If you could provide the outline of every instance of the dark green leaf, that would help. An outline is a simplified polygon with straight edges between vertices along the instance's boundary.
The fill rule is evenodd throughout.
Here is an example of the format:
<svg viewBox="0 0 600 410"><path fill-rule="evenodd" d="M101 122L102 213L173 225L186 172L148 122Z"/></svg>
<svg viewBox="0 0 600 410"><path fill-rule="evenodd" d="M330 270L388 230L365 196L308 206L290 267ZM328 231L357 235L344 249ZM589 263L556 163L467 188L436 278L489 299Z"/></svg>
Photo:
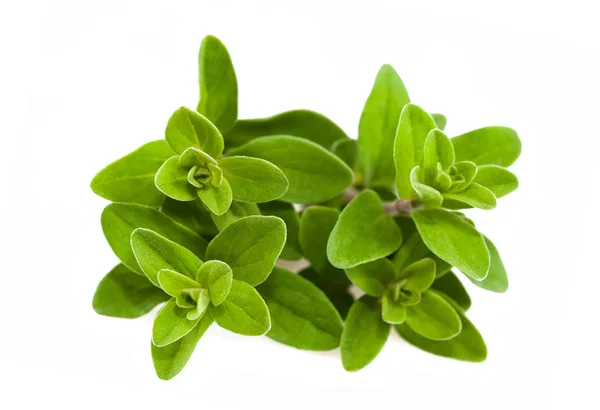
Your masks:
<svg viewBox="0 0 600 410"><path fill-rule="evenodd" d="M516 132L510 128L498 126L492 126L479 129L460 135L452 139L456 154L456 161L471 161L478 165L493 164L507 167L514 163L521 153L521 142Z"/></svg>
<svg viewBox="0 0 600 410"><path fill-rule="evenodd" d="M318 272L324 272L332 266L327 258L327 244L330 234L334 227L338 219L340 212L336 209L320 206L311 206L303 211L300 221L298 236L298 241L304 255L309 261L314 269Z"/></svg>
<svg viewBox="0 0 600 410"><path fill-rule="evenodd" d="M285 223L287 229L286 240L283 250L279 258L286 260L298 260L303 256L298 242L299 220L298 214L292 204L278 201L274 201L272 202L264 203L259 206L260 210L263 215L269 215L281 218Z"/></svg>
<svg viewBox="0 0 600 410"><path fill-rule="evenodd" d="M279 199L288 202L302 204L310 204L324 202L343 192L352 183L353 175L349 167L341 160L333 154L317 144L304 139L290 136L280 135L254 139L250 142L236 149L232 150L231 155L243 155L260 158L269 161L279 168L287 177L289 184L288 191Z"/></svg>
<svg viewBox="0 0 600 410"><path fill-rule="evenodd" d="M220 40L213 36L206 36L201 43L199 54L199 76L200 98L197 110L204 115L224 133L230 130L234 125L237 119L238 109L238 86L235 71L229 54L226 48Z"/></svg>
<svg viewBox="0 0 600 410"><path fill-rule="evenodd" d="M367 294L373 296L382 296L387 286L391 284L395 278L395 273L394 266L391 261L385 258L381 258L370 262L359 265L352 268L346 269L346 273L351 281L355 285Z"/></svg>
<svg viewBox="0 0 600 410"><path fill-rule="evenodd" d="M213 322L212 317L206 313L200 320L198 324L186 335L175 342L163 347L158 347L151 343L152 357L156 373L160 379L169 380L176 376L184 367L187 363L200 339Z"/></svg>
<svg viewBox="0 0 600 410"><path fill-rule="evenodd" d="M329 238L327 249L328 258L333 265L341 269L346 269L387 256L396 250L402 242L402 233L397 225L389 215L383 210L381 201L375 192L370 190L365 190L352 200L342 212Z"/></svg>
<svg viewBox="0 0 600 410"><path fill-rule="evenodd" d="M446 295L456 302L460 307L466 311L471 307L471 299L463 285L457 276L453 272L449 272L435 280L431 287L436 290Z"/></svg>
<svg viewBox="0 0 600 410"><path fill-rule="evenodd" d="M376 299L364 295L363 297L355 301L350 310L347 317L341 339L341 349L342 361L344 368L348 371L357 371L368 365L379 354L388 338L390 329L390 325L382 320L381 313L381 308Z"/></svg>
<svg viewBox="0 0 600 410"><path fill-rule="evenodd" d="M107 166L94 177L91 183L91 190L98 195L113 202L123 202L136 203L155 207L160 205L166 197L157 189L154 183L155 174L160 167L174 153L164 139L147 143L131 153Z"/></svg>
<svg viewBox="0 0 600 410"><path fill-rule="evenodd" d="M114 268L100 281L93 298L93 308L99 314L107 316L123 318L136 318L144 315L152 310L156 305L169 299L168 295L154 285L146 278L130 270L121 263Z"/></svg>
<svg viewBox="0 0 600 410"><path fill-rule="evenodd" d="M393 185L395 172L394 168L393 151L395 134L402 109L410 100L404 84L396 72L391 66L386 64L382 66L377 75L373 87L364 107L360 120L358 142L360 167L364 173L364 183L368 186L378 185L383 186ZM407 175L414 166L419 164L415 164L408 169Z"/></svg>
<svg viewBox="0 0 600 410"><path fill-rule="evenodd" d="M218 234L209 244L206 254L206 260L219 260L228 264L232 269L234 278L248 283L255 286L264 281L271 271L284 246L286 234L286 227L284 222L279 218L271 216L249 216L231 223Z"/></svg>
<svg viewBox="0 0 600 410"><path fill-rule="evenodd" d="M418 232L414 232L404 244L400 248L398 252L394 255L393 262L396 269L399 273L401 271L409 265L427 256L430 251L429 250L421 238Z"/></svg>
<svg viewBox="0 0 600 410"><path fill-rule="evenodd" d="M331 147L332 152L346 163L351 169L355 169L357 159L358 151L357 141L346 138L337 140Z"/></svg>
<svg viewBox="0 0 600 410"><path fill-rule="evenodd" d="M220 326L235 333L250 336L258 336L266 334L269 330L271 326L269 311L265 302L257 291L251 286L244 282L237 280L233 280L230 292L224 302L217 306L211 305L209 311L214 320Z"/></svg>
<svg viewBox="0 0 600 410"><path fill-rule="evenodd" d="M271 329L267 335L277 341L300 349L311 350L329 350L338 347L343 327L343 322L335 307L321 290L304 278L287 270L275 267L267 280L257 288L266 302L270 312L272 324Z"/></svg>
<svg viewBox="0 0 600 410"><path fill-rule="evenodd" d="M331 147L334 142L340 139L349 139L344 131L328 118L318 113L307 110L293 110L270 117L261 119L239 120L231 131L225 135L226 144L232 147L242 145L258 137L277 135L289 135L303 138L314 142L328 149Z"/></svg>
<svg viewBox="0 0 600 410"><path fill-rule="evenodd" d="M319 273L311 267L309 267L299 272L299 274L314 284L326 294L328 298L333 304L342 318L346 317L349 310L354 301L354 299L348 290L350 282L343 271L332 267L330 272Z"/></svg>
<svg viewBox="0 0 600 410"><path fill-rule="evenodd" d="M477 280L485 279L490 266L490 254L486 246L483 236L471 225L462 218L459 214L441 209L433 209L414 212L413 218L424 242L433 253L445 261L456 267L467 275Z"/></svg>
<svg viewBox="0 0 600 410"><path fill-rule="evenodd" d="M211 217L215 215L210 213L198 197L195 201L183 202L167 198L163 204L161 212L172 218L182 225L192 230L201 236L212 237L216 235L219 230Z"/></svg>
<svg viewBox="0 0 600 410"><path fill-rule="evenodd" d="M145 228L151 230L165 237L190 250L198 257L203 258L207 245L206 240L197 234L155 209L140 205L132 204L114 203L109 205L104 209L101 219L103 232L109 244L119 259L129 268L140 274L144 274L137 262L130 244L131 235L136 228Z"/></svg>

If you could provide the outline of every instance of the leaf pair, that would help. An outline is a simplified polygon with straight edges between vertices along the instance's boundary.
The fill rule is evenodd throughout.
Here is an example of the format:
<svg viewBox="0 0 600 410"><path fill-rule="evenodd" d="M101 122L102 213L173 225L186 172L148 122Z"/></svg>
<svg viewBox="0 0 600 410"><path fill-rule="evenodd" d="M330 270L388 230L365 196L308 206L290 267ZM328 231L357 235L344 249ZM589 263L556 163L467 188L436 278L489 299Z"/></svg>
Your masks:
<svg viewBox="0 0 600 410"><path fill-rule="evenodd" d="M233 199L248 202L266 202L276 199L285 193L288 187L288 182L283 172L270 162L258 158L242 157L228 157L220 159L224 145L223 138L217 128L202 115L182 107L173 114L169 121L165 134L170 146L180 155L169 158L156 173L155 182L159 190L169 197L181 201L193 201L199 197L212 213L220 215L228 210Z"/></svg>

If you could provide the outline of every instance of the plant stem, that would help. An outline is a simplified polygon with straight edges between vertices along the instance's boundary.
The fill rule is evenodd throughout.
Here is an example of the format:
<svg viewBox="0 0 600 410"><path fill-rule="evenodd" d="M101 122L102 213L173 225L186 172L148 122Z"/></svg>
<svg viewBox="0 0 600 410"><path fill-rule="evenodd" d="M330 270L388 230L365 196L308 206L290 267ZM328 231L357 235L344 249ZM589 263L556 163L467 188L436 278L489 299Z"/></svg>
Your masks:
<svg viewBox="0 0 600 410"><path fill-rule="evenodd" d="M383 203L383 208L387 214L391 216L402 215L410 215L414 206L412 201L399 198L392 202L387 202ZM350 187L345 190L344 195L344 203L346 204L356 197L359 193L354 187Z"/></svg>

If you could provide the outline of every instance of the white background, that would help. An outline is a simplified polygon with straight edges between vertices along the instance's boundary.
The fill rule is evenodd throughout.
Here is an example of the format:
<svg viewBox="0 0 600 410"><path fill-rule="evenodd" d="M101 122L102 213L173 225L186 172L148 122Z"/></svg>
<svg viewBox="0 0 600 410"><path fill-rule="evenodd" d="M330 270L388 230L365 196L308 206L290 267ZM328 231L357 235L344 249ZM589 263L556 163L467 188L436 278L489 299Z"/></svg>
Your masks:
<svg viewBox="0 0 600 410"><path fill-rule="evenodd" d="M597 392L599 305L598 233L600 49L597 1L323 1L38 1L2 0L0 7L0 257L0 409L146 409L187 408L210 409L383 408L413 409L600 408ZM265 116L290 109L309 108L325 113L355 137L360 113L380 64L391 63L402 76L414 103L447 116L450 136L486 125L508 125L519 131L524 153L512 169L520 178L520 190L499 202L497 210L471 215L500 249L511 280L509 292L500 296L469 286L474 302L470 315L486 339L490 355L484 364L460 363L422 353L393 335L376 361L359 373L344 373L338 352L316 353L298 351L262 338L244 338L214 327L204 336L186 369L170 383L156 378L149 353L152 315L133 322L95 315L90 302L97 283L117 263L102 235L98 216L106 202L89 191L89 181L100 168L149 140L161 138L168 116L181 105L194 107L197 101L197 49L204 34L218 35L230 50L238 74L241 118Z"/></svg>

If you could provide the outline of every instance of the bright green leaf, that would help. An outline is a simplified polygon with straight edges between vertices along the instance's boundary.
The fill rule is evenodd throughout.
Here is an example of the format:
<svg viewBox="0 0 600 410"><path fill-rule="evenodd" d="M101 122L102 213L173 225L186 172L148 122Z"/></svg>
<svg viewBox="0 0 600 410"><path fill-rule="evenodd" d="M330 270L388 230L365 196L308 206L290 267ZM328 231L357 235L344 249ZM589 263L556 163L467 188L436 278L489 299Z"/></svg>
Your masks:
<svg viewBox="0 0 600 410"><path fill-rule="evenodd" d="M175 153L164 140L148 142L136 150L108 165L95 176L91 183L91 190L98 195L113 202L119 202L134 203L151 206L158 206L165 200L164 195L155 187L154 180L156 172L165 161Z"/></svg>
<svg viewBox="0 0 600 410"><path fill-rule="evenodd" d="M161 192L169 197L179 201L194 201L198 196L196 192L198 190L188 182L188 170L180 166L179 161L179 156L173 156L164 162L157 172L155 178L155 182L156 186Z"/></svg>
<svg viewBox="0 0 600 410"><path fill-rule="evenodd" d="M433 354L458 360L470 362L481 362L485 360L487 356L487 349L484 341L481 335L472 323L466 317L459 307L455 306L462 325L462 330L458 335L448 340L436 341L421 336L415 332L405 323L395 327L400 335L407 341L418 348Z"/></svg>
<svg viewBox="0 0 600 410"><path fill-rule="evenodd" d="M206 167L210 164L217 165L218 163L216 159L215 159L207 153L195 147L190 147L185 150L179 157L179 162L182 167L188 170L194 166L201 166Z"/></svg>
<svg viewBox="0 0 600 410"><path fill-rule="evenodd" d="M199 54L199 86L200 96L197 111L204 115L224 133L230 130L236 122L238 113L238 86L235 71L229 54L223 43L215 37L209 35L204 38L201 44Z"/></svg>
<svg viewBox="0 0 600 410"><path fill-rule="evenodd" d="M210 211L217 215L222 215L228 210L232 202L232 191L228 181L224 178L220 186L216 187L211 184L197 190L197 195L207 207Z"/></svg>
<svg viewBox="0 0 600 410"><path fill-rule="evenodd" d="M431 287L449 297L457 303L460 307L466 311L471 307L471 299L463 285L457 276L453 272L449 272L435 280Z"/></svg>
<svg viewBox="0 0 600 410"><path fill-rule="evenodd" d="M348 290L350 283L344 271L331 267L332 270L324 273L316 272L311 266L299 272L299 275L305 278L314 284L325 293L329 299L333 304L342 318L346 317L349 310L354 301L354 299Z"/></svg>
<svg viewBox="0 0 600 410"><path fill-rule="evenodd" d="M152 357L156 373L160 379L169 380L176 376L184 367L187 363L200 339L213 322L212 316L204 314L198 323L188 334L176 341L164 347L158 347L153 344L151 346Z"/></svg>
<svg viewBox="0 0 600 410"><path fill-rule="evenodd" d="M309 261L312 267L318 272L322 273L332 266L327 258L327 243L330 235L338 219L340 212L336 209L320 206L311 206L303 211L300 221L298 236L298 241L304 255Z"/></svg>
<svg viewBox="0 0 600 410"><path fill-rule="evenodd" d="M169 299L168 295L154 285L146 278L130 270L122 264L119 264L108 273L100 282L95 292L92 305L95 311L99 314L106 316L125 318L137 318L151 311L156 305Z"/></svg>
<svg viewBox="0 0 600 410"><path fill-rule="evenodd" d="M403 323L406 319L407 315L407 308L402 304L400 300L396 300L392 297L390 293L385 293L382 299L382 319L386 322L392 324L399 324Z"/></svg>
<svg viewBox="0 0 600 410"><path fill-rule="evenodd" d="M260 210L256 204L247 202L241 202L233 200L231 205L229 209L224 214L220 215L211 214L213 220L219 230L222 230L231 223L246 216L257 215L261 214Z"/></svg>
<svg viewBox="0 0 600 410"><path fill-rule="evenodd" d="M381 308L377 302L377 300L367 296L363 297L355 301L348 313L341 339L341 349L342 361L344 368L348 371L357 371L368 365L379 354L388 338L390 330L390 325L382 320L381 313Z"/></svg>
<svg viewBox="0 0 600 410"><path fill-rule="evenodd" d="M433 113L435 114L431 114L431 116L434 120L437 126L440 130L444 130L447 124L447 118L442 114L437 114Z"/></svg>
<svg viewBox="0 0 600 410"><path fill-rule="evenodd" d="M360 120L358 142L360 167L364 173L364 183L368 186L378 185L383 186L393 185L395 172L394 167L393 151L395 134L402 109L410 100L404 84L392 66L386 64L382 66L377 75L373 87L364 107ZM408 169L407 175L414 166L419 164L415 164Z"/></svg>
<svg viewBox="0 0 600 410"><path fill-rule="evenodd" d="M161 288L169 295L176 298L186 289L196 289L202 287L199 283L189 277L170 269L161 269L158 274L157 278Z"/></svg>
<svg viewBox="0 0 600 410"><path fill-rule="evenodd" d="M393 263L397 271L400 272L409 265L422 259L427 256L430 251L429 250L421 238L418 232L414 232L404 244L400 248L393 258Z"/></svg>
<svg viewBox="0 0 600 410"><path fill-rule="evenodd" d="M224 145L223 137L215 125L204 116L185 107L181 107L170 117L165 132L165 137L168 142L174 151L180 154L189 148L193 147L203 151L215 158L220 157L223 151Z"/></svg>
<svg viewBox="0 0 600 410"><path fill-rule="evenodd" d="M194 232L155 209L140 205L132 204L114 203L108 205L102 213L101 222L104 234L109 244L119 259L129 268L140 274L144 274L137 262L130 244L131 235L136 228L144 228L154 231L160 235L165 237L188 249L199 257L203 257L207 244L206 240Z"/></svg>
<svg viewBox="0 0 600 410"><path fill-rule="evenodd" d="M260 210L263 215L269 215L281 218L285 223L287 229L286 240L283 250L279 258L286 260L298 260L303 256L298 242L299 220L298 214L292 204L279 201L274 201L272 202L264 203L259 206Z"/></svg>
<svg viewBox="0 0 600 410"><path fill-rule="evenodd" d="M327 251L328 258L335 267L342 269L346 269L387 256L396 250L402 242L402 232L392 218L383 210L381 201L375 192L370 190L365 190L353 199L342 212L328 240Z"/></svg>
<svg viewBox="0 0 600 410"><path fill-rule="evenodd" d="M169 269L184 274L190 278L194 278L197 270L201 267L202 262L194 253L182 246L148 229L138 228L132 232L130 241L132 250L138 265L151 282L159 287L158 275L160 270Z"/></svg>
<svg viewBox="0 0 600 410"><path fill-rule="evenodd" d="M516 132L510 128L498 126L492 126L475 130L452 138L452 141L455 149L457 161L472 161L478 165L493 164L507 167L514 163L521 153L521 142Z"/></svg>
<svg viewBox="0 0 600 410"><path fill-rule="evenodd" d="M255 286L264 281L271 271L284 246L286 235L286 227L284 222L279 218L271 216L249 216L231 223L218 234L209 244L206 254L206 260L220 260L228 264L232 269L234 278L248 283Z"/></svg>
<svg viewBox="0 0 600 410"><path fill-rule="evenodd" d="M441 296L433 291L428 291L421 294L421 302L408 308L407 311L406 324L414 331L420 335L429 339L436 340L447 340L459 334L461 330L461 320L455 309Z"/></svg>
<svg viewBox="0 0 600 410"><path fill-rule="evenodd" d="M287 177L289 184L288 191L279 199L288 202L302 204L310 204L324 202L343 192L352 183L353 175L351 169L341 160L333 154L317 144L304 139L290 136L281 135L257 138L242 146L231 151L231 155L243 155L260 158L269 161L279 168Z"/></svg>
<svg viewBox="0 0 600 410"><path fill-rule="evenodd" d="M355 169L357 159L358 151L358 146L356 140L345 138L343 138L338 140L332 145L331 149L334 154L339 158L343 160L351 169Z"/></svg>
<svg viewBox="0 0 600 410"><path fill-rule="evenodd" d="M271 326L269 311L265 302L260 295L253 287L246 283L238 280L233 280L230 292L224 302L217 306L211 305L209 308L209 312L219 326L236 333L249 336L258 336L266 334L269 330Z"/></svg>
<svg viewBox="0 0 600 410"><path fill-rule="evenodd" d="M435 280L436 274L436 265L433 259L429 258L424 258L405 267L399 274L397 278L398 280L405 281L405 285L408 289L412 289L423 292L429 288Z"/></svg>
<svg viewBox="0 0 600 410"><path fill-rule="evenodd" d="M435 122L431 116L418 106L411 104L407 104L402 111L396 133L393 154L396 172L396 186L399 197L407 200L415 197L415 192L411 183L411 171L417 166L421 166L423 159L423 154L425 143L427 136L432 129L436 128Z"/></svg>
<svg viewBox="0 0 600 410"><path fill-rule="evenodd" d="M233 198L240 201L253 202L261 203L274 200L282 196L287 190L288 186L288 182L286 177L281 170L271 163L262 159L240 156L222 158L219 163L225 177L231 186Z"/></svg>
<svg viewBox="0 0 600 410"><path fill-rule="evenodd" d="M421 182L421 176L420 178L421 171L420 167L418 165L411 171L410 176L411 186L416 193L419 200L422 205L426 208L436 208L440 207L443 201L443 197L441 193L435 189Z"/></svg>
<svg viewBox="0 0 600 410"><path fill-rule="evenodd" d="M395 278L395 273L394 266L391 261L385 258L381 258L376 260L347 269L346 270L347 275L354 285L355 285L367 294L373 296L382 296L387 286L393 282Z"/></svg>
<svg viewBox="0 0 600 410"><path fill-rule="evenodd" d="M477 183L472 182L467 188L459 192L444 193L443 197L450 200L462 202L474 207L486 210L492 209L496 207L496 197L492 191Z"/></svg>
<svg viewBox="0 0 600 410"><path fill-rule="evenodd" d="M434 182L438 173L438 163L441 167L444 171L445 170L455 163L455 155L453 146L451 141L443 132L438 129L434 129L429 132L425 141L423 156L423 163L424 181L431 186Z"/></svg>
<svg viewBox="0 0 600 410"><path fill-rule="evenodd" d="M158 313L154 321L152 333L152 341L155 346L162 347L174 342L178 340L187 334L197 325L199 318L195 320L189 320L186 316L187 310L176 305L174 297L168 301Z"/></svg>
<svg viewBox="0 0 600 410"><path fill-rule="evenodd" d="M327 149L329 149L335 141L342 139L349 139L345 132L338 126L328 118L316 112L307 110L295 110L286 112L267 118L258 119L238 120L233 129L224 136L228 146L234 147L242 145L258 137L278 135L289 135L306 139L316 143Z"/></svg>
<svg viewBox="0 0 600 410"><path fill-rule="evenodd" d="M505 168L495 165L482 165L478 167L478 171L473 181L474 182L479 184L492 191L496 198L500 198L516 190L518 186L518 179L514 174Z"/></svg>
<svg viewBox="0 0 600 410"><path fill-rule="evenodd" d="M485 238L486 245L490 253L491 262L489 272L486 278L481 281L477 281L470 278L473 283L479 287L493 292L504 293L508 288L508 279L506 271L498 251L494 244L487 238Z"/></svg>
<svg viewBox="0 0 600 410"><path fill-rule="evenodd" d="M287 270L275 267L268 279L257 288L266 302L270 312L272 326L267 336L277 341L300 349L311 350L329 350L338 347L343 327L343 323L339 314L334 306L323 292L308 280Z"/></svg>
<svg viewBox="0 0 600 410"><path fill-rule="evenodd" d="M490 266L490 254L486 246L483 236L471 225L462 218L459 214L441 209L433 209L414 212L413 218L424 242L432 252L443 260L456 267L467 275L477 280L485 279Z"/></svg>
<svg viewBox="0 0 600 410"><path fill-rule="evenodd" d="M221 304L227 297L231 289L233 278L233 273L230 267L224 262L216 260L211 260L204 263L200 268L197 274L197 280L204 286L208 288L212 304L216 306Z"/></svg>

